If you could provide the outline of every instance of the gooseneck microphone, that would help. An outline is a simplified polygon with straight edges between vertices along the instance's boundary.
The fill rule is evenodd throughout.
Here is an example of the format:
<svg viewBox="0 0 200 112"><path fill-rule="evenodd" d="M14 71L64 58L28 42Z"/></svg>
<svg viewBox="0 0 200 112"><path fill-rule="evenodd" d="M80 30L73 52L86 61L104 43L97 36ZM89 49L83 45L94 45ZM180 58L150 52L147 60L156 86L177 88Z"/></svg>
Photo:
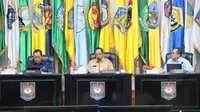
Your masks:
<svg viewBox="0 0 200 112"><path fill-rule="evenodd" d="M19 61L20 65L21 63L26 69L27 67L20 59Z"/></svg>
<svg viewBox="0 0 200 112"><path fill-rule="evenodd" d="M100 63L102 59L101 58L97 58L98 61L97 61L99 65L98 68L99 73L100 71Z"/></svg>
<svg viewBox="0 0 200 112"><path fill-rule="evenodd" d="M182 71L184 72L184 69L183 62L181 62Z"/></svg>

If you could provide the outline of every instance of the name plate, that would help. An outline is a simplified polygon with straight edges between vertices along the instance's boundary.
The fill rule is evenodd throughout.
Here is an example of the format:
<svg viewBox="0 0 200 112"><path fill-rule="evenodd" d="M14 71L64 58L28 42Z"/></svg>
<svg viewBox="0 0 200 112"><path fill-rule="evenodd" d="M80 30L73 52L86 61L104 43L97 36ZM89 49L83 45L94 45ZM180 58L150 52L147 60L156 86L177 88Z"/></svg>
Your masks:
<svg viewBox="0 0 200 112"><path fill-rule="evenodd" d="M99 72L103 74L106 73L104 74L109 73L116 73L116 70L112 69L110 70L102 70Z"/></svg>

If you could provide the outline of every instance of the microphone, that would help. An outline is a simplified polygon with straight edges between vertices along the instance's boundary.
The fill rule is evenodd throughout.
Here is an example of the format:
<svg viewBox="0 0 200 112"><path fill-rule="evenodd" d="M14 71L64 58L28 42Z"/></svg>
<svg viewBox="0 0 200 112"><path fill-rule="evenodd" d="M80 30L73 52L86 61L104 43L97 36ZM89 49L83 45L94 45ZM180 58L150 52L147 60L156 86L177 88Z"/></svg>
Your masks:
<svg viewBox="0 0 200 112"><path fill-rule="evenodd" d="M19 61L20 65L21 63L26 69L27 67L20 59Z"/></svg>
<svg viewBox="0 0 200 112"><path fill-rule="evenodd" d="M182 71L184 72L183 62L181 62Z"/></svg>
<svg viewBox="0 0 200 112"><path fill-rule="evenodd" d="M100 71L100 63L102 59L101 58L97 58L97 61L99 65L98 68L99 73Z"/></svg>

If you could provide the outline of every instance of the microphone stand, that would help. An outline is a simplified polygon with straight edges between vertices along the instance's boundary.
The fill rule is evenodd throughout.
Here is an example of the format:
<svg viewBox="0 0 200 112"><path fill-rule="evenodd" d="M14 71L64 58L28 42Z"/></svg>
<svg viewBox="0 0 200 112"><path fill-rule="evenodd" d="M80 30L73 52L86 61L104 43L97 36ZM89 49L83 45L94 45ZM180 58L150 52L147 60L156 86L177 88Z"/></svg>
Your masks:
<svg viewBox="0 0 200 112"><path fill-rule="evenodd" d="M100 72L100 65L101 59L98 59L98 65L99 63L98 68L99 74Z"/></svg>
<svg viewBox="0 0 200 112"><path fill-rule="evenodd" d="M20 63L21 64L27 69L27 67L21 60L19 61Z"/></svg>
<svg viewBox="0 0 200 112"><path fill-rule="evenodd" d="M99 60L99 65L98 70L100 74L100 62Z"/></svg>
<svg viewBox="0 0 200 112"><path fill-rule="evenodd" d="M26 69L27 69L27 66L20 60L19 59L19 63L23 65L25 68ZM20 73L25 74L23 73L27 70L20 72L18 73L22 74ZM19 67L20 69L20 66ZM20 70L19 69L19 71L20 71Z"/></svg>
<svg viewBox="0 0 200 112"><path fill-rule="evenodd" d="M184 72L184 69L183 62L181 62L182 72Z"/></svg>

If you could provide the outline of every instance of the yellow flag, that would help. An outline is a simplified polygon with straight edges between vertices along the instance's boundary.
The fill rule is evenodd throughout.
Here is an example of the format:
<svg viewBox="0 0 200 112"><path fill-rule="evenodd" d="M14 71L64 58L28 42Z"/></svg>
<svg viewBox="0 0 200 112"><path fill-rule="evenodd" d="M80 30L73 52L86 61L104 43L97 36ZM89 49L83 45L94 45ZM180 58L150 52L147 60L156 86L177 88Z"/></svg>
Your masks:
<svg viewBox="0 0 200 112"><path fill-rule="evenodd" d="M139 55L139 48L142 44L142 41L140 31L139 25L138 10L138 0L129 0L128 7L128 26L127 24L128 28L127 41L126 60L126 70L129 74L130 73L134 74L135 72L135 67L134 63L138 57Z"/></svg>
<svg viewBox="0 0 200 112"><path fill-rule="evenodd" d="M119 60L123 68L125 69L126 50L126 46L127 30L127 16L126 12L127 14L126 5L126 0L115 0L116 4L115 2L115 10L114 25L114 29L113 34L114 32L115 49L117 54L119 58Z"/></svg>
<svg viewBox="0 0 200 112"><path fill-rule="evenodd" d="M147 20L149 24L149 64L156 67L158 69L160 68L161 64L161 57L160 40L160 31L159 26L158 15L157 0L148 0L149 9L148 16L149 16Z"/></svg>
<svg viewBox="0 0 200 112"><path fill-rule="evenodd" d="M42 53L45 54L46 54L46 44L45 25L44 10L44 5L43 0L34 0L33 9L32 24L32 51L36 50L34 49L38 49L42 50Z"/></svg>
<svg viewBox="0 0 200 112"><path fill-rule="evenodd" d="M110 0L100 0L101 2L100 1L101 6L100 4L101 8L100 6L101 20L101 25L100 38L100 42L99 46L104 49L105 52L110 52L111 50L114 46L114 42L112 38L111 28L110 19Z"/></svg>
<svg viewBox="0 0 200 112"><path fill-rule="evenodd" d="M66 49L68 53L72 63L72 66L76 65L75 64L75 46L74 31L74 0L66 0L65 5L65 31L66 45Z"/></svg>

